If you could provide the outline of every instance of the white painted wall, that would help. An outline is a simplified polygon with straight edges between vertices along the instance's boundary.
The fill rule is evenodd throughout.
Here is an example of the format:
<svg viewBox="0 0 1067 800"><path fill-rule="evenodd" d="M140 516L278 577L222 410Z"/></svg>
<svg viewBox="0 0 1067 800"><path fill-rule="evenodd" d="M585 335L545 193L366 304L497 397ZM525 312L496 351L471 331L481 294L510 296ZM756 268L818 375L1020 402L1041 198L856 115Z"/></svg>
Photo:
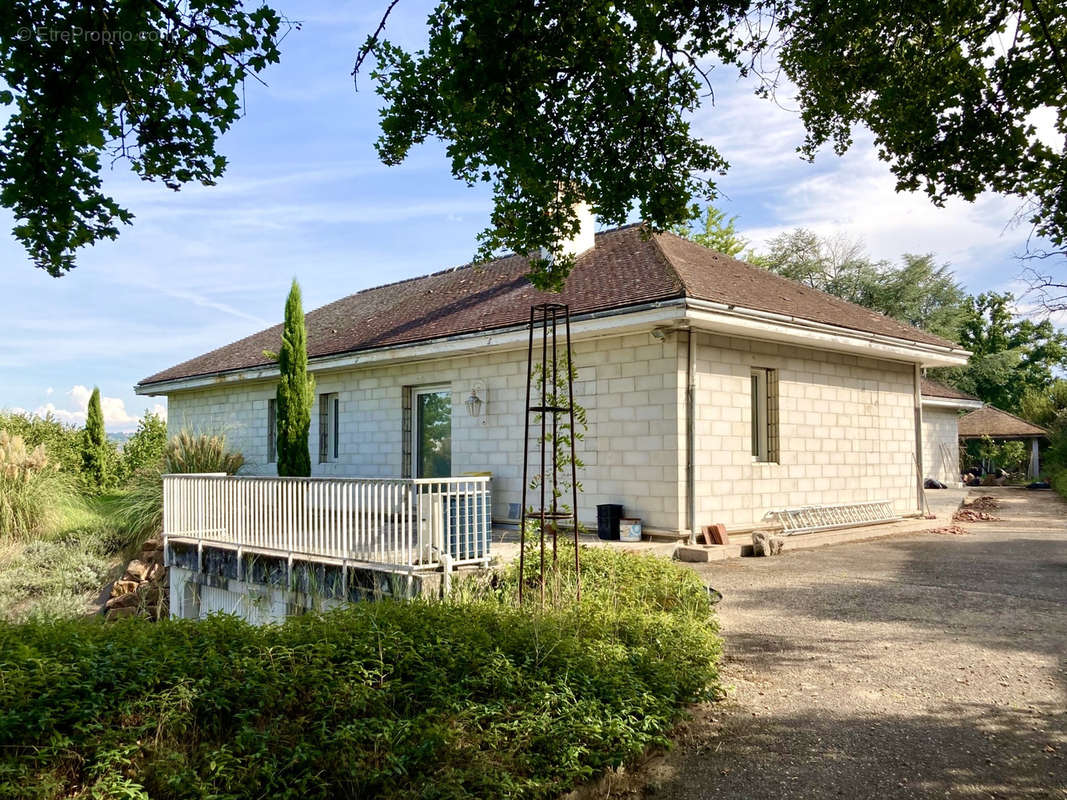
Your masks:
<svg viewBox="0 0 1067 800"><path fill-rule="evenodd" d="M959 411L952 409L923 406L923 478L933 478L950 486L960 486L958 425Z"/></svg>
<svg viewBox="0 0 1067 800"><path fill-rule="evenodd" d="M902 514L915 510L913 365L698 333L697 346L697 525L721 522L733 527L753 524L772 508L889 499ZM579 476L585 490L579 497L580 519L594 527L597 503L622 503L627 515L641 517L647 527L676 531L686 529L685 335L671 334L661 343L642 333L575 342L576 399L588 409L589 430L577 450L587 467ZM520 502L526 353L525 349L317 373L317 393L338 392L341 403L341 453L337 463L317 464L317 405L311 421L313 474L359 477L398 477L402 466L402 387L448 383L452 392L453 414L452 446L453 474L487 470L493 473L495 519L507 518L508 504ZM173 393L168 397L168 423L172 433L182 428L228 434L232 446L244 453L249 474L274 474L275 466L267 463L267 401L276 391L273 382L261 381ZM749 370L753 365L779 369L781 464L754 463L750 454ZM463 404L475 380L485 386L485 425L469 417Z"/></svg>
<svg viewBox="0 0 1067 800"><path fill-rule="evenodd" d="M318 418L316 398L311 427L313 474L358 477L398 477L402 470L402 395L404 386L448 384L452 391L452 463L454 476L471 471L493 471L494 517L507 518L508 504L521 502L523 414L526 374L526 349L421 362L316 373L316 393L338 393L341 405L340 456L338 462L317 464ZM576 401L587 408L589 425L585 440L578 444L578 454L587 466L579 476L585 490L579 495L580 520L593 527L598 503L620 503L651 527L678 530L679 522L677 362L675 337L660 343L643 333L575 342L574 347L578 378L574 386ZM168 425L172 434L182 428L227 434L231 446L245 454L247 474L274 474L276 466L267 463L267 401L276 392L273 382L257 382L169 394ZM474 380L485 387L485 424L470 417L464 405Z"/></svg>
<svg viewBox="0 0 1067 800"><path fill-rule="evenodd" d="M912 365L700 333L697 340L696 493L698 526L718 522L734 527L758 523L769 510L789 507L883 500L890 500L899 514L916 511L914 369ZM750 368L763 367L779 370L780 463L756 463L751 454Z"/></svg>

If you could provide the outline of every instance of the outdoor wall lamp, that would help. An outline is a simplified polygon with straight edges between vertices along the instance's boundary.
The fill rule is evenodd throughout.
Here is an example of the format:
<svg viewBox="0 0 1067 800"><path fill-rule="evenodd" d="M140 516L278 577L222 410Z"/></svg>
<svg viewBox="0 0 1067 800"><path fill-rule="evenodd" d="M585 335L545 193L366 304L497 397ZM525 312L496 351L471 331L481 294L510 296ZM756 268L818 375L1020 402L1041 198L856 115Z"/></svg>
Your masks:
<svg viewBox="0 0 1067 800"><path fill-rule="evenodd" d="M484 408L485 402L482 396L485 394L485 388L483 384L479 383L472 384L471 393L464 403L470 417L477 419L481 418L483 424L485 424L485 417Z"/></svg>

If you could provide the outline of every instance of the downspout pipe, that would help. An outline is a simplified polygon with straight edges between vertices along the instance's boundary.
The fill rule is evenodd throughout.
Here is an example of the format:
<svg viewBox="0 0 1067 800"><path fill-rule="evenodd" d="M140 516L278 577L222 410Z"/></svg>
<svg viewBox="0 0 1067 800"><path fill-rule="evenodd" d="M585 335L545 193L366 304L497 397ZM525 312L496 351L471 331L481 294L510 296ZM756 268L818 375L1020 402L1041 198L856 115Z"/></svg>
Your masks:
<svg viewBox="0 0 1067 800"><path fill-rule="evenodd" d="M915 457L917 488L916 505L920 514L924 513L924 473L926 465L923 464L922 406L921 382L922 378L921 365L917 363L914 366L914 413L915 435Z"/></svg>
<svg viewBox="0 0 1067 800"><path fill-rule="evenodd" d="M691 327L687 334L687 381L685 406L686 410L686 449L687 511L689 534L689 544L697 544L696 520L696 494L695 451L696 447L695 426L696 359L695 332Z"/></svg>

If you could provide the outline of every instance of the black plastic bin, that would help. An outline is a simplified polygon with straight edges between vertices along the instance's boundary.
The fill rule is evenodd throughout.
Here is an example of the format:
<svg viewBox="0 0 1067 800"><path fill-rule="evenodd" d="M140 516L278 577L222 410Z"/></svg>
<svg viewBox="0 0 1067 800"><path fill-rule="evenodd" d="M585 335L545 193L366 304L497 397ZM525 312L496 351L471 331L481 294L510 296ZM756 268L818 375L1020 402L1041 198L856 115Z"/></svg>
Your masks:
<svg viewBox="0 0 1067 800"><path fill-rule="evenodd" d="M623 511L623 505L607 504L602 504L597 506L597 525L598 537L603 540L619 540L620 536L620 521Z"/></svg>

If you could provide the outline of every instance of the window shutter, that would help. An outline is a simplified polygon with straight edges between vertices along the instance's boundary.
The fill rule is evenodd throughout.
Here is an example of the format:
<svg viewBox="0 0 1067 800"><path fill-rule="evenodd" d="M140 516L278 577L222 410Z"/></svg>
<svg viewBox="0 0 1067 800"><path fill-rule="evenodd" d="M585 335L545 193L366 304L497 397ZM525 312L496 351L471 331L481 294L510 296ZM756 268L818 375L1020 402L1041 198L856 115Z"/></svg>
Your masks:
<svg viewBox="0 0 1067 800"><path fill-rule="evenodd" d="M319 415L318 438L319 443L318 454L318 460L319 464L328 462L329 424L329 397L325 394L321 394L319 402Z"/></svg>
<svg viewBox="0 0 1067 800"><path fill-rule="evenodd" d="M406 385L402 390L402 478L411 478L413 473L412 454L412 387Z"/></svg>
<svg viewBox="0 0 1067 800"><path fill-rule="evenodd" d="M276 438L277 427L276 406L276 400L272 398L267 400L267 457L268 463L273 463L277 461Z"/></svg>
<svg viewBox="0 0 1067 800"><path fill-rule="evenodd" d="M767 377L767 460L771 462L780 462L779 434L779 382L777 369L768 369Z"/></svg>

